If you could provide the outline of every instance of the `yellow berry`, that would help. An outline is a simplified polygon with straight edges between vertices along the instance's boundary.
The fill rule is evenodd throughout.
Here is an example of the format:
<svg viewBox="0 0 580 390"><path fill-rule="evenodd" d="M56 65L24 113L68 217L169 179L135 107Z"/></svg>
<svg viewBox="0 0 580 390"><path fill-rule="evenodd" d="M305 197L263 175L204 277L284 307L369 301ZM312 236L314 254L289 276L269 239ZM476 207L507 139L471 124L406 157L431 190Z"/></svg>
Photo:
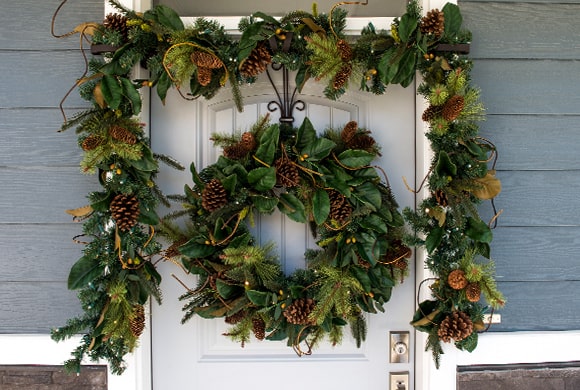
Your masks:
<svg viewBox="0 0 580 390"><path fill-rule="evenodd" d="M117 169L116 172L117 175L119 175L123 172L122 171L121 169Z"/></svg>

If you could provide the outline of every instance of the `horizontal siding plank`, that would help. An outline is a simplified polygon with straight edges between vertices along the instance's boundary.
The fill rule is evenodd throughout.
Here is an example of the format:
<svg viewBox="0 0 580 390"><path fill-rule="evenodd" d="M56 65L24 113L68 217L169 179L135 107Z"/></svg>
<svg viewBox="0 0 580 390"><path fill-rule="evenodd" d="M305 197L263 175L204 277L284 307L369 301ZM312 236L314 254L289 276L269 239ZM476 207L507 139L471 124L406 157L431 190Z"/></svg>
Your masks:
<svg viewBox="0 0 580 390"><path fill-rule="evenodd" d="M492 257L495 261L497 279L503 281L550 281L580 280L580 226L573 227L525 227L497 228L494 232L494 239L492 245Z"/></svg>
<svg viewBox="0 0 580 390"><path fill-rule="evenodd" d="M480 123L480 135L492 141L498 148L498 159L496 168L502 170L565 170L580 167L580 154L577 149L580 144L580 116L538 115L488 115L486 121Z"/></svg>
<svg viewBox="0 0 580 390"><path fill-rule="evenodd" d="M502 182L502 192L497 196L495 203L498 210L504 210L498 220L498 226L580 226L580 183L580 170L575 171L498 171L497 176ZM483 204L481 213L484 219L488 219L491 214L489 205Z"/></svg>
<svg viewBox="0 0 580 390"><path fill-rule="evenodd" d="M19 0L17 1L3 1L0 16L0 26L2 26L2 34L0 34L0 49L39 50L71 49L79 47L79 36L76 35L62 39L57 39L52 36L50 30L52 16L62 0ZM104 13L104 1L84 0L68 1L57 17L55 27L55 34L61 35L74 29L76 25L86 22L95 21L102 22Z"/></svg>
<svg viewBox="0 0 580 390"><path fill-rule="evenodd" d="M500 282L498 286L508 299L505 307L498 312L502 315L501 323L491 326L491 331L552 331L580 329L580 319L578 313L580 313L580 294L576 293L580 290L580 281L566 281L560 282L553 281L549 282Z"/></svg>
<svg viewBox="0 0 580 390"><path fill-rule="evenodd" d="M3 186L0 196L0 224L5 223L66 223L71 222L71 217L65 213L66 209L76 208L87 204L86 194L90 191L94 191L99 189L98 181L96 175L83 175L78 168L48 168L20 169L0 169L0 182Z"/></svg>
<svg viewBox="0 0 580 390"><path fill-rule="evenodd" d="M473 33L473 40L470 54L471 58L540 58L563 59L580 59L580 43L577 38L580 34L580 25L577 21L580 10L580 4L542 4L518 3L516 7L511 3L496 2L474 3L461 4L461 10L464 17L464 26Z"/></svg>
<svg viewBox="0 0 580 390"><path fill-rule="evenodd" d="M0 133L4 136L0 145L0 166L47 165L56 165L77 166L81 158L81 151L77 143L77 136L73 129L61 133L57 132L63 121L63 117L58 109L0 109Z"/></svg>
<svg viewBox="0 0 580 390"><path fill-rule="evenodd" d="M537 60L533 61L519 60L477 60L472 71L473 81L475 85L482 87L482 100L489 114L580 114L580 69L580 61Z"/></svg>
<svg viewBox="0 0 580 390"><path fill-rule="evenodd" d="M80 304L76 296L77 292L68 290L65 283L34 283L26 282L10 283L0 282L0 332L5 334L50 333L51 329L65 325L67 320L81 313Z"/></svg>
<svg viewBox="0 0 580 390"><path fill-rule="evenodd" d="M82 233L82 224L72 224L32 225L0 225L0 268L0 282L37 282L56 281L66 283L70 269L82 254L84 246L73 242L72 238Z"/></svg>
<svg viewBox="0 0 580 390"><path fill-rule="evenodd" d="M564 3L569 4L576 4L580 3L580 0L528 0L524 1L517 1L517 4L546 4L560 4ZM490 3L490 0L462 0L458 2L460 7L467 3ZM503 3L507 3L514 4L514 0L495 0L492 2Z"/></svg>
<svg viewBox="0 0 580 390"><path fill-rule="evenodd" d="M0 53L3 70L0 74L0 84L4 93L0 94L0 108L39 107L58 107L61 100L67 92L82 75L85 66L81 54L75 51L54 51L50 52L30 51L9 51ZM81 99L77 92L73 91L65 103L65 107L85 107L88 103Z"/></svg>

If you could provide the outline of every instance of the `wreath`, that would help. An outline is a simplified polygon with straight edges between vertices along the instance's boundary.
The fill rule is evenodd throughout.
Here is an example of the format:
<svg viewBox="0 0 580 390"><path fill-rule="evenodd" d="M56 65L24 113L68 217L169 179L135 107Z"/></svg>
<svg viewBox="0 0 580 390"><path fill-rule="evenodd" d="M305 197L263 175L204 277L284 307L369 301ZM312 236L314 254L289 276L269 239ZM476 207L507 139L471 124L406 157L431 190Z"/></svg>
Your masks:
<svg viewBox="0 0 580 390"><path fill-rule="evenodd" d="M93 106L65 120L62 130L76 127L83 155L81 172L98 174L101 190L89 193L89 206L67 211L77 220L83 220L83 233L74 240L85 245L82 256L71 268L67 287L77 290L83 313L51 333L56 342L80 333L85 335L64 367L77 372L84 357L108 360L113 373L120 374L125 368L123 357L134 349L145 326L145 305L151 298L161 301L160 277L156 270L157 261L172 260L198 276L198 286L184 293L184 321L195 315L224 318L232 326L227 335L243 344L253 335L258 339L287 340L298 354L307 354L326 335L332 343L340 343L344 326L349 324L357 344L365 339L364 313L382 310L397 279L404 277L412 246L425 247L427 268L432 271L431 298L420 302L411 324L428 335L427 344L438 366L443 342L453 342L459 350L475 350L479 331L484 331L483 314L506 304L496 285L490 247L495 216L489 224L479 217L477 206L482 200L493 200L502 187L493 170L497 156L495 145L479 136L477 122L485 117L478 90L470 84L469 33L461 28L462 18L459 8L451 3L423 14L416 0L409 3L405 14L395 19L388 30L378 30L370 23L355 40L343 35L347 13L337 5L328 13L293 11L279 19L258 12L239 22L240 40L232 39L218 22L201 18L186 28L176 12L163 5L139 14L110 0L119 13L108 15L102 23L83 23L69 33L58 36L54 31L55 18L66 1L62 1L53 18L52 34L59 38L77 33L91 42L91 53L101 55L86 59L86 70L73 86ZM422 117L429 129L426 134L434 154L430 170L423 183L430 193L415 210L407 208L400 212L387 183L381 180L382 171L371 164L380 150L368 130L359 128L356 122L318 134L307 119L296 129L286 123L272 125L265 117L245 133L232 136L214 134L214 142L224 150L217 162L198 171L192 164L193 186L186 186L185 195L165 197L155 183L160 161L181 170L185 168L169 157L152 153L142 124L134 118L141 110L140 88L154 88L162 101L172 86L186 99L211 98L228 82L238 109L243 107L241 87L252 82L274 62L295 73L299 91L310 78L326 84L324 92L329 99L338 99L353 83L369 93L382 94L389 84L409 85L419 70L423 80L418 90L429 104ZM294 220L310 226L319 247L305 252L308 267L285 277L275 258L273 244L258 244L249 229L255 215L277 210ZM186 207L160 219L156 208L161 202L169 207L171 200L179 200ZM130 71L137 65L149 70L148 79L135 79ZM190 219L185 231L172 219L185 215ZM164 251L159 237L169 238L171 244Z"/></svg>

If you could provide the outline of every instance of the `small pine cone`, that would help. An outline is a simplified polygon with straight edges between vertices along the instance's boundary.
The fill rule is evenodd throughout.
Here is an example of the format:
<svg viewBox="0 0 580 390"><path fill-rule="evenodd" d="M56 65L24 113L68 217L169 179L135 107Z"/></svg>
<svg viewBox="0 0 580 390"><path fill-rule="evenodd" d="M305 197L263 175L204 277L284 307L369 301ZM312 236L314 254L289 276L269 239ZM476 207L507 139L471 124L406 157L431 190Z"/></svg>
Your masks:
<svg viewBox="0 0 580 390"><path fill-rule="evenodd" d="M133 312L130 321L130 328L131 332L135 337L139 337L143 333L145 326L145 313L143 305L135 305L133 308Z"/></svg>
<svg viewBox="0 0 580 390"><path fill-rule="evenodd" d="M284 310L283 314L289 323L299 325L307 325L313 323L309 318L310 313L314 310L315 306L315 301L310 298L301 298L296 300Z"/></svg>
<svg viewBox="0 0 580 390"><path fill-rule="evenodd" d="M442 108L442 117L447 121L452 121L456 119L461 113L464 107L465 102L464 101L464 97L459 95L455 95L449 98Z"/></svg>
<svg viewBox="0 0 580 390"><path fill-rule="evenodd" d="M256 317L252 319L252 326L253 324L252 331L257 340L264 340L265 336L266 336L265 329L266 325L264 320L260 317Z"/></svg>
<svg viewBox="0 0 580 390"><path fill-rule="evenodd" d="M356 149L360 150L371 151L374 147L376 143L373 137L366 134L357 134L347 145L352 149Z"/></svg>
<svg viewBox="0 0 580 390"><path fill-rule="evenodd" d="M333 79L332 83L332 87L336 90L340 89L344 87L348 81L352 73L353 67L352 69L352 64L348 63L346 63L342 65L342 66L336 74Z"/></svg>
<svg viewBox="0 0 580 390"><path fill-rule="evenodd" d="M179 247L186 243L189 240L185 238L181 238L171 244L165 251L164 256L169 259L175 257L180 256L181 252L179 251Z"/></svg>
<svg viewBox="0 0 580 390"><path fill-rule="evenodd" d="M441 107L439 106L430 105L423 113L422 116L422 120L425 122L429 122L439 115L441 111Z"/></svg>
<svg viewBox="0 0 580 390"><path fill-rule="evenodd" d="M351 121L346 124L341 133L341 140L347 144L353 139L356 134L358 130L358 123L355 121Z"/></svg>
<svg viewBox="0 0 580 390"><path fill-rule="evenodd" d="M115 221L119 229L125 231L129 230L136 225L140 212L138 199L134 196L130 196L122 194L118 194L113 199L110 205L110 210Z"/></svg>
<svg viewBox="0 0 580 390"><path fill-rule="evenodd" d="M129 29L127 25L127 18L123 15L119 14L115 14L109 13L105 18L103 22L103 26L108 29L119 32L122 36L124 40L127 40L128 34Z"/></svg>
<svg viewBox="0 0 580 390"><path fill-rule="evenodd" d="M129 145L134 145L137 141L137 136L127 129L121 126L114 125L109 129L109 133L112 138L118 141L123 142Z"/></svg>
<svg viewBox="0 0 580 390"><path fill-rule="evenodd" d="M443 12L438 10L439 9L435 9L430 11L421 19L420 24L420 29L422 33L427 34L432 34L439 38L443 34L445 21Z"/></svg>
<svg viewBox="0 0 580 390"><path fill-rule="evenodd" d="M435 191L434 195L436 200L439 205L443 207L447 207L448 205L448 198L446 194L443 190L439 189Z"/></svg>
<svg viewBox="0 0 580 390"><path fill-rule="evenodd" d="M465 288L467 286L468 282L466 278L465 273L463 270L457 269L452 271L451 271L449 275L447 280L450 287L456 290L461 290Z"/></svg>
<svg viewBox="0 0 580 390"><path fill-rule="evenodd" d="M346 197L338 192L333 190L329 193L330 201L330 218L336 221L341 224L345 222L350 216L352 212L352 207Z"/></svg>
<svg viewBox="0 0 580 390"><path fill-rule="evenodd" d="M465 313L457 310L448 316L439 324L438 335L441 340L445 342L450 342L451 340L460 341L471 335L473 331L473 323L470 317Z"/></svg>
<svg viewBox="0 0 580 390"><path fill-rule="evenodd" d="M242 61L239 68L241 75L245 77L255 77L259 74L266 70L267 66L272 62L272 57L268 49L263 43L254 48L247 58Z"/></svg>
<svg viewBox="0 0 580 390"><path fill-rule="evenodd" d="M469 301L474 303L479 301L481 297L481 287L479 283L469 283L466 288L465 290L466 296L468 300Z"/></svg>
<svg viewBox="0 0 580 390"><path fill-rule="evenodd" d="M226 205L227 203L227 196L226 191L221 182L217 179L212 179L205 187L202 192L202 206L206 211L212 212Z"/></svg>
<svg viewBox="0 0 580 390"><path fill-rule="evenodd" d="M402 271L405 271L408 267L408 260L407 262L406 258L399 258L393 263L393 267L398 269Z"/></svg>
<svg viewBox="0 0 580 390"><path fill-rule="evenodd" d="M233 314L225 317L225 321L227 324L234 325L240 322L245 318L246 314L245 310L240 310Z"/></svg>
<svg viewBox="0 0 580 390"><path fill-rule="evenodd" d="M244 145L240 143L237 143L232 145L224 147L223 151L223 155L228 158L234 160L240 160L244 158L248 155L249 151Z"/></svg>
<svg viewBox="0 0 580 390"><path fill-rule="evenodd" d="M224 66L224 65L220 58L214 54L204 51L196 51L191 54L190 58L193 63L197 66L203 68L214 69L218 69Z"/></svg>
<svg viewBox="0 0 580 390"><path fill-rule="evenodd" d="M339 51L342 61L347 62L351 60L353 56L353 52L351 47L349 43L346 41L342 39L341 39L337 41L338 52Z"/></svg>
<svg viewBox="0 0 580 390"><path fill-rule="evenodd" d="M256 148L257 144L254 134L250 132L244 132L241 137L240 144L244 146L248 151L252 151Z"/></svg>
<svg viewBox="0 0 580 390"><path fill-rule="evenodd" d="M300 178L298 168L287 158L282 157L276 160L275 164L276 172L276 178L277 184L286 187L290 188L295 187L299 185Z"/></svg>
<svg viewBox="0 0 580 390"><path fill-rule="evenodd" d="M204 87L210 84L212 79L212 71L210 68L202 67L198 67L197 70L197 80L200 85Z"/></svg>
<svg viewBox="0 0 580 390"><path fill-rule="evenodd" d="M89 151L93 150L104 143L104 139L98 136L94 135L89 135L88 137L84 139L81 145L81 146L84 151Z"/></svg>

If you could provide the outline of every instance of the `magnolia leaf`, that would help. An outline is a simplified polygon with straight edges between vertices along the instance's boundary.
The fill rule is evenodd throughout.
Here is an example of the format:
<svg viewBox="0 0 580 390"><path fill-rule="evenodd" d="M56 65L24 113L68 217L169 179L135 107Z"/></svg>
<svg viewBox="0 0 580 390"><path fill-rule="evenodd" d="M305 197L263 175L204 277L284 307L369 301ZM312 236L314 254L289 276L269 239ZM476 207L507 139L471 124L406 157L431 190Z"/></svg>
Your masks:
<svg viewBox="0 0 580 390"><path fill-rule="evenodd" d="M408 13L406 13L401 17L398 30L401 41L405 43L409 40L411 36L418 26L418 22L416 18Z"/></svg>
<svg viewBox="0 0 580 390"><path fill-rule="evenodd" d="M93 212L93 209L90 204L82 207L74 209L69 209L65 211L68 214L74 217L83 217L88 215Z"/></svg>
<svg viewBox="0 0 580 390"><path fill-rule="evenodd" d="M269 294L266 292L254 290L246 290L246 295L251 302L255 305L261 307L267 306L268 302Z"/></svg>
<svg viewBox="0 0 580 390"><path fill-rule="evenodd" d="M260 138L260 144L256 152L256 158L260 160L263 164L272 164L276 151L278 143L280 132L278 125L272 125L266 129Z"/></svg>
<svg viewBox="0 0 580 390"><path fill-rule="evenodd" d="M334 142L326 138L319 138L309 144L301 150L302 156L310 161L318 161L328 156L329 154L336 145Z"/></svg>
<svg viewBox="0 0 580 390"><path fill-rule="evenodd" d="M425 245L428 252L430 254L439 246L442 240L444 232L444 229L441 227L436 227L428 234L425 241Z"/></svg>
<svg viewBox="0 0 580 390"><path fill-rule="evenodd" d="M90 22L86 22L88 23L83 23L76 26L73 31L81 34L88 35L92 36L99 26L97 24Z"/></svg>
<svg viewBox="0 0 580 390"><path fill-rule="evenodd" d="M449 156L445 151L441 151L439 154L435 169L436 173L441 176L455 176L457 173L457 167L451 160Z"/></svg>
<svg viewBox="0 0 580 390"><path fill-rule="evenodd" d="M192 258L203 258L211 255L217 251L216 247L203 243L197 243L196 239L192 239L183 245L179 247L179 252L185 256Z"/></svg>
<svg viewBox="0 0 580 390"><path fill-rule="evenodd" d="M501 191L501 184L500 180L495 177L495 170L491 170L482 178L476 178L475 181L480 187L471 191L473 195L482 200L487 200L495 198Z"/></svg>
<svg viewBox="0 0 580 390"><path fill-rule="evenodd" d="M278 203L278 199L275 197L270 197L259 195L251 195L252 203L259 213L263 213L268 214L272 213L276 207Z"/></svg>
<svg viewBox="0 0 580 390"><path fill-rule="evenodd" d="M330 201L328 193L323 189L317 189L313 196L312 201L312 211L315 223L319 225L323 224L328 217L330 212Z"/></svg>
<svg viewBox="0 0 580 390"><path fill-rule="evenodd" d="M302 223L306 223L307 221L305 207L304 205L296 196L289 193L284 193L280 195L280 200L278 206L279 210L285 214L291 219L297 222Z"/></svg>
<svg viewBox="0 0 580 390"><path fill-rule="evenodd" d="M170 29L179 31L184 29L184 25L179 15L171 8L167 6L163 5L157 5L154 9L146 12L144 17L147 19L152 19L156 21L160 24Z"/></svg>
<svg viewBox="0 0 580 390"><path fill-rule="evenodd" d="M466 224L465 233L466 235L475 241L486 243L491 243L493 234L489 226L484 222L482 220L469 217Z"/></svg>
<svg viewBox="0 0 580 390"><path fill-rule="evenodd" d="M93 91L93 97L95 101L95 102L99 107L103 109L106 108L106 104L101 88L101 82L97 83Z"/></svg>
<svg viewBox="0 0 580 390"><path fill-rule="evenodd" d="M440 206L435 206L437 207L429 208L426 212L430 217L435 218L438 222L440 227L441 227L445 224L446 218L446 212L444 208Z"/></svg>
<svg viewBox="0 0 580 390"><path fill-rule="evenodd" d="M119 106L121 102L122 92L122 88L118 81L116 77L109 75L104 75L102 79L101 86L101 91L103 95L105 101L111 109L116 110Z"/></svg>
<svg viewBox="0 0 580 390"><path fill-rule="evenodd" d="M159 97L162 103L165 104L165 100L167 95L167 93L171 86L171 79L168 73L166 72L162 72L158 79L157 84L156 90Z"/></svg>
<svg viewBox="0 0 580 390"><path fill-rule="evenodd" d="M432 323L434 318L439 314L440 311L441 310L437 309L424 316L418 320L411 323L412 326L417 327L428 325Z"/></svg>
<svg viewBox="0 0 580 390"><path fill-rule="evenodd" d="M442 9L444 16L444 31L446 36L450 38L454 38L459 32L463 21L461 13L459 7L455 4L447 3Z"/></svg>
<svg viewBox="0 0 580 390"><path fill-rule="evenodd" d="M247 177L249 184L253 187L258 191L262 192L267 191L273 188L276 183L276 172L274 167L259 167L249 172Z"/></svg>
<svg viewBox="0 0 580 390"><path fill-rule="evenodd" d="M239 286L229 284L220 279L216 279L216 288L219 295L224 299L228 299L232 297L236 291L237 290L239 290Z"/></svg>
<svg viewBox="0 0 580 390"><path fill-rule="evenodd" d="M367 166L374 160L376 154L361 150L355 149L351 149L343 152L339 154L338 159L342 165L351 168L358 168L362 167Z"/></svg>
<svg viewBox="0 0 580 390"><path fill-rule="evenodd" d="M99 261L89 257L82 257L73 265L69 274L68 281L68 289L75 290L86 286L97 277L101 274L103 269Z"/></svg>
<svg viewBox="0 0 580 390"><path fill-rule="evenodd" d="M121 79L123 94L131 103L132 111L135 116L140 113L142 105L141 95L139 93L135 85L128 79L123 77Z"/></svg>

